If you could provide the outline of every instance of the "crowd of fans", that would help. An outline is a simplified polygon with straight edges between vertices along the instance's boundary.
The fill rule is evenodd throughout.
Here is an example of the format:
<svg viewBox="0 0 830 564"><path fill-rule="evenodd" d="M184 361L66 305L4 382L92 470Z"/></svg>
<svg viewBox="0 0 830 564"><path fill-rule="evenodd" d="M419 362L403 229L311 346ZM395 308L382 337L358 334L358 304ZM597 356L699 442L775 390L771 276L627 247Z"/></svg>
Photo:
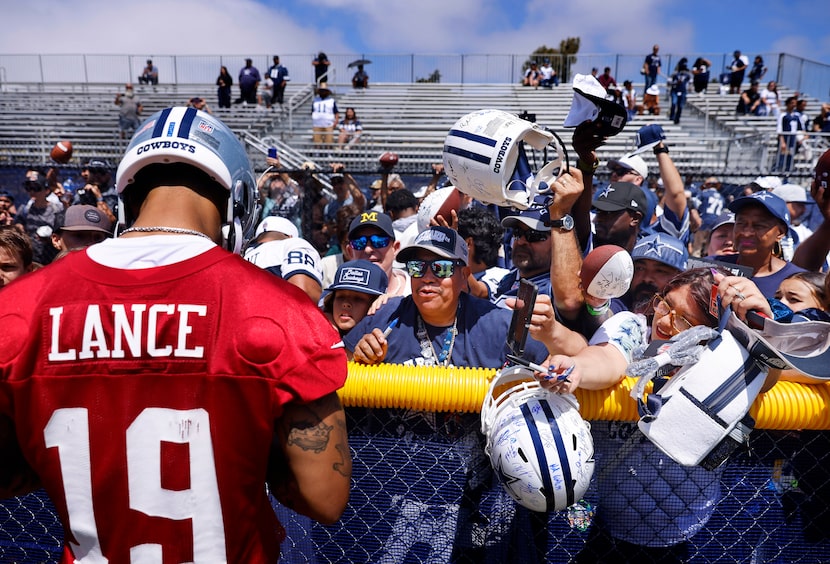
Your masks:
<svg viewBox="0 0 830 564"><path fill-rule="evenodd" d="M544 383L554 392L605 388L619 383L636 347L658 337L668 339L695 325L717 326L717 320L697 297L717 291L725 304L744 316L750 304L772 314L781 310L773 303L814 320L830 322L830 284L825 275L830 244L830 151L820 158L810 187L793 184L784 176L760 176L742 186L727 187L716 177L682 179L669 154L671 142L658 125L648 125L637 136L646 141L634 153L600 164L595 151L603 141L590 122L577 127L571 143L578 158L570 170L555 180L552 199L523 211L495 206L462 194L460 205L447 218L423 203L454 188L445 178L443 165L435 163L429 183L413 191L388 163L364 190L340 162L323 172L310 163L298 170L283 169L278 156L269 156L257 186L260 202L255 233L241 253L244 259L301 289L341 335L349 357L357 362L500 368L506 363L506 337L521 280L531 280L541 292L533 314L526 356L533 362L571 370L570 380ZM718 495L718 473L681 469L645 446L634 452L639 458L619 465L620 474L607 484L597 523L580 562L616 553L622 560L686 558L688 540L705 522ZM111 163L92 158L82 168L83 188L66 194L52 172L29 169L21 181L30 199L16 203L8 191L0 191L0 271L4 285L111 236L119 213ZM577 279L585 253L604 244L617 244L631 254L635 271L629 291L618 299L593 301ZM636 482L642 506L652 503L653 474L663 475L668 469L698 487L670 508L640 508L650 518L626 523L629 500L619 497L620 484ZM687 84L697 84L685 60L679 64L672 83L685 89L672 97L672 117L679 122ZM255 104L259 74L249 60L240 75L241 100ZM337 112L335 103L325 104L328 61L322 52L316 59L319 111ZM342 147L357 141L361 125L351 107L339 141ZM278 105L287 76L275 56L270 94ZM642 68L650 89L661 72L657 45ZM555 77L532 66L526 79L529 87L556 85ZM333 143L333 124L314 125L321 142ZM621 99L631 113L643 110L628 105L637 96L628 80ZM637 152L653 150L658 170L651 170ZM605 89L617 89L608 67L598 79ZM686 528L665 530L665 521L695 521ZM802 119L785 117L796 111L797 99L787 99L784 121ZM599 165L609 173L610 183L593 181ZM744 102L747 112L757 112L760 96ZM782 131L783 152L798 150ZM714 268L689 268L694 258L706 261ZM611 433L613 429L597 426L594 433ZM333 193L325 188L321 178L329 178ZM712 66L699 60L692 69ZM764 74L752 67L755 82Z"/></svg>

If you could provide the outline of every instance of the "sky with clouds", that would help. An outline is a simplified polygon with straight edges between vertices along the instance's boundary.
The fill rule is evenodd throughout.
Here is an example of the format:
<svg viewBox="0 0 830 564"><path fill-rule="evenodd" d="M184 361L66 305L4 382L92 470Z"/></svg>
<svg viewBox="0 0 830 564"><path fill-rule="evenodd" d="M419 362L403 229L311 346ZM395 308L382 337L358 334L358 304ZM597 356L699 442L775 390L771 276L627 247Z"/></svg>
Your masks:
<svg viewBox="0 0 830 564"><path fill-rule="evenodd" d="M323 49L330 54L368 54L443 53L460 54L530 53L539 45L557 46L564 37L580 37L582 53L646 54L653 43L660 43L662 53L681 53L692 57L702 53L729 53L738 48L748 55L783 52L830 64L830 32L825 24L827 0L732 0L627 0L620 2L601 0L354 0L149 0L122 3L99 0L1 0L4 25L0 40L0 54L114 54L199 55L267 53L311 54Z"/></svg>

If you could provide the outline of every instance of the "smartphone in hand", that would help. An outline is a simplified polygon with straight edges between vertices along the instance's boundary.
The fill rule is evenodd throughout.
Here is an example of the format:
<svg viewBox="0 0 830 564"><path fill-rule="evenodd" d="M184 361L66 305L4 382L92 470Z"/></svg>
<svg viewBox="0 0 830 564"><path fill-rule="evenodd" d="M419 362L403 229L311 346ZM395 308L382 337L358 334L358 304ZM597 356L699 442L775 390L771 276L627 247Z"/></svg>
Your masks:
<svg viewBox="0 0 830 564"><path fill-rule="evenodd" d="M522 356L525 346L527 338L533 310L538 293L538 287L532 282L525 279L521 279L518 291L516 307L513 312L511 323L507 338L507 343L510 350L515 356Z"/></svg>

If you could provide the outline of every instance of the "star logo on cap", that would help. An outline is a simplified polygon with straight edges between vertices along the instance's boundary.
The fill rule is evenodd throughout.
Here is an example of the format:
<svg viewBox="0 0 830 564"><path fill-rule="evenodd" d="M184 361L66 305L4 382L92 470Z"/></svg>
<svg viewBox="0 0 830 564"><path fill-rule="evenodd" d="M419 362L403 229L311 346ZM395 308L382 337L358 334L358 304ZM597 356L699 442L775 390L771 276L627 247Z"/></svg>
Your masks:
<svg viewBox="0 0 830 564"><path fill-rule="evenodd" d="M755 192L751 197L755 199L764 201L774 195L770 192L766 191Z"/></svg>
<svg viewBox="0 0 830 564"><path fill-rule="evenodd" d="M643 252L643 256L653 255L662 256L663 250L667 249L678 254L683 254L671 244L662 242L658 234L652 241L649 241L643 244L646 248Z"/></svg>
<svg viewBox="0 0 830 564"><path fill-rule="evenodd" d="M617 190L609 185L598 195L598 198L605 198L609 197L610 193Z"/></svg>

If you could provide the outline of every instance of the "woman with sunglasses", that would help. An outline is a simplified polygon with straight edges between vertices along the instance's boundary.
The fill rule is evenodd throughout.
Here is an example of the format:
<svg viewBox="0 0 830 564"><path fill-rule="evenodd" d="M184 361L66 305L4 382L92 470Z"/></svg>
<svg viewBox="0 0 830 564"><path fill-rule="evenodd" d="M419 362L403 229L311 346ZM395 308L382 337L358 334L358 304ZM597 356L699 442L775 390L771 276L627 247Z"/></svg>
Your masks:
<svg viewBox="0 0 830 564"><path fill-rule="evenodd" d="M596 446L598 502L594 524L585 547L576 558L575 562L686 562L691 555L689 541L708 521L720 496L720 471L679 465L639 434L636 422L593 421L592 428ZM555 367L558 373L570 368L569 382L541 379L543 387L559 393L572 393L577 389L603 389L617 384L622 378L635 350L657 340L666 340L698 324L716 328L719 320L710 309L713 287L723 306L733 305L740 316L745 316L747 306L769 312L769 308L759 290L748 279L729 276L719 270L717 275L709 268L697 268L680 273L673 278L653 297L651 317L626 311L615 315L602 325L585 349L573 356L553 355L543 365Z"/></svg>

